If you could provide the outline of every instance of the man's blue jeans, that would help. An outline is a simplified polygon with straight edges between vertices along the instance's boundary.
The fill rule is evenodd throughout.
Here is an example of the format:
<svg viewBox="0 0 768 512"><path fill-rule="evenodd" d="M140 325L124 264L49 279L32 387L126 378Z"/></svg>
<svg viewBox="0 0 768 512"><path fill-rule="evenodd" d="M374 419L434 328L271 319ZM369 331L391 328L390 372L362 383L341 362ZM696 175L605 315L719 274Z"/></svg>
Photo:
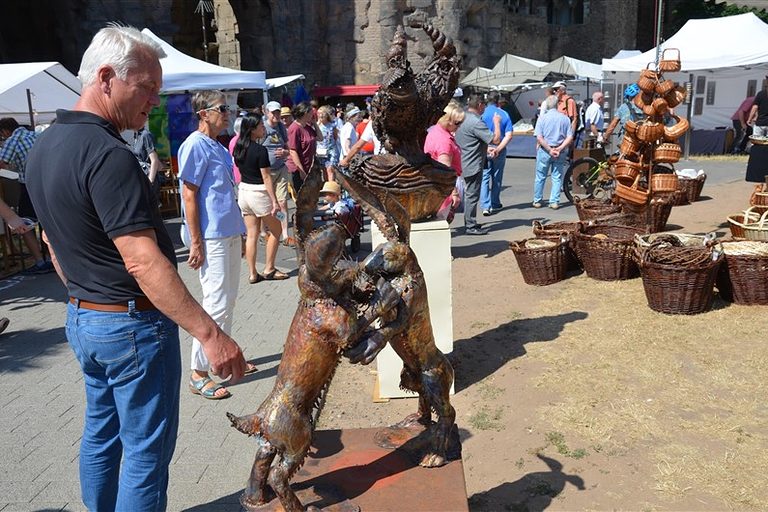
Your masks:
<svg viewBox="0 0 768 512"><path fill-rule="evenodd" d="M181 366L178 326L158 311L135 312L132 300L126 313L116 313L87 310L68 303L66 336L83 370L86 396L85 424L80 451L80 481L83 502L89 511L165 511L167 501L168 469L174 451L178 427Z"/></svg>
<svg viewBox="0 0 768 512"><path fill-rule="evenodd" d="M542 202L544 187L547 176L551 170L551 188L549 204L558 204L562 188L563 172L567 158L567 151L562 151L558 158L554 158L546 151L540 147L537 151L534 190L533 198L534 202Z"/></svg>
<svg viewBox="0 0 768 512"><path fill-rule="evenodd" d="M480 206L482 210L501 209L500 194L505 163L506 161L506 148L494 158L488 159L486 167L483 171L480 195Z"/></svg>

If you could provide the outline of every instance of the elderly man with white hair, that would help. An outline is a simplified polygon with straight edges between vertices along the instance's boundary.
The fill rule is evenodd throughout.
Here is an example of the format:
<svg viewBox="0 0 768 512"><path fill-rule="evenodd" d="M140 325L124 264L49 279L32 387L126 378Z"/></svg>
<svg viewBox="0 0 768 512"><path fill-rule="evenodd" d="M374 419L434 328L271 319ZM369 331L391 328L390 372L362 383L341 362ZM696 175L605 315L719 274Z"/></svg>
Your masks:
<svg viewBox="0 0 768 512"><path fill-rule="evenodd" d="M558 96L549 96L546 100L544 113L537 122L534 133L538 144L534 187L533 208L540 208L542 204L544 187L547 176L551 171L551 188L549 202L549 207L553 209L559 209L559 201L562 185L563 169L567 160L567 150L573 138L573 132L570 120L566 115L557 110Z"/></svg>
<svg viewBox="0 0 768 512"><path fill-rule="evenodd" d="M238 380L247 368L241 349L214 321L192 297L176 271L176 253L138 161L119 134L125 130L137 130L146 123L150 110L158 104L163 71L158 60L166 55L158 44L132 27L108 26L97 33L84 54L78 76L83 86L81 96L72 111L58 110L56 123L40 135L27 161L28 188L47 237L55 267L68 291L66 337L82 369L86 400L85 423L81 440L79 465L82 500L88 511L162 511L167 507L168 468L174 451L178 427L181 366L178 325L200 340L214 373Z"/></svg>
<svg viewBox="0 0 768 512"><path fill-rule="evenodd" d="M587 107L584 118L584 126L585 134L594 138L599 142L602 142L602 134L604 122L602 107L604 96L601 91L597 91L592 94L592 103Z"/></svg>

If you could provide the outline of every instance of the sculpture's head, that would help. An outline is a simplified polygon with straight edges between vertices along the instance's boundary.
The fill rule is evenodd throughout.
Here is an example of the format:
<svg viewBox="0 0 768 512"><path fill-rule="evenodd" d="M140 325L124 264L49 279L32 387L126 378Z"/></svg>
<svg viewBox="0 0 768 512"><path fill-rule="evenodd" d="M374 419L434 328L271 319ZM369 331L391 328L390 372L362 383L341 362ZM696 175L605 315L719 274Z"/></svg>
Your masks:
<svg viewBox="0 0 768 512"><path fill-rule="evenodd" d="M331 223L313 231L307 238L304 243L305 265L308 273L311 279L319 284L324 279L331 275L343 252L346 236L346 229L342 226L336 223Z"/></svg>

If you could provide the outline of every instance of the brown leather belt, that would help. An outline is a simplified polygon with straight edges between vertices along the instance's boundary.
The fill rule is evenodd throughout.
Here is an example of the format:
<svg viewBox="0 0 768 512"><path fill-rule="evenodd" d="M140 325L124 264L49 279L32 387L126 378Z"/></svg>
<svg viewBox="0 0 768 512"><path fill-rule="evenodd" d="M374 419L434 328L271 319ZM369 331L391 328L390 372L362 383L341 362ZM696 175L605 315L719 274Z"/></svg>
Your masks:
<svg viewBox="0 0 768 512"><path fill-rule="evenodd" d="M79 300L79 308L103 312L129 312L128 302L107 304L95 303L83 300ZM135 311L149 311L157 309L147 297L137 297L135 300ZM78 299L70 296L69 302L75 305L78 305Z"/></svg>

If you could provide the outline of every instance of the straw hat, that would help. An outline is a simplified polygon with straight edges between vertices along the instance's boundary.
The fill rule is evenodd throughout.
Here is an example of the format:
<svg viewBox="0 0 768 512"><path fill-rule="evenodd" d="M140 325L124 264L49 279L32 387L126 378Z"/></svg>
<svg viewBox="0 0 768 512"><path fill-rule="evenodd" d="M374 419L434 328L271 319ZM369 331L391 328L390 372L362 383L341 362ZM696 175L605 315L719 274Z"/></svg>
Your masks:
<svg viewBox="0 0 768 512"><path fill-rule="evenodd" d="M320 191L320 195L327 194L333 194L339 196L341 195L341 189L339 184L331 181L326 181Z"/></svg>
<svg viewBox="0 0 768 512"><path fill-rule="evenodd" d="M281 107L280 111L280 115L283 116L285 116L292 115L291 110L289 107Z"/></svg>

